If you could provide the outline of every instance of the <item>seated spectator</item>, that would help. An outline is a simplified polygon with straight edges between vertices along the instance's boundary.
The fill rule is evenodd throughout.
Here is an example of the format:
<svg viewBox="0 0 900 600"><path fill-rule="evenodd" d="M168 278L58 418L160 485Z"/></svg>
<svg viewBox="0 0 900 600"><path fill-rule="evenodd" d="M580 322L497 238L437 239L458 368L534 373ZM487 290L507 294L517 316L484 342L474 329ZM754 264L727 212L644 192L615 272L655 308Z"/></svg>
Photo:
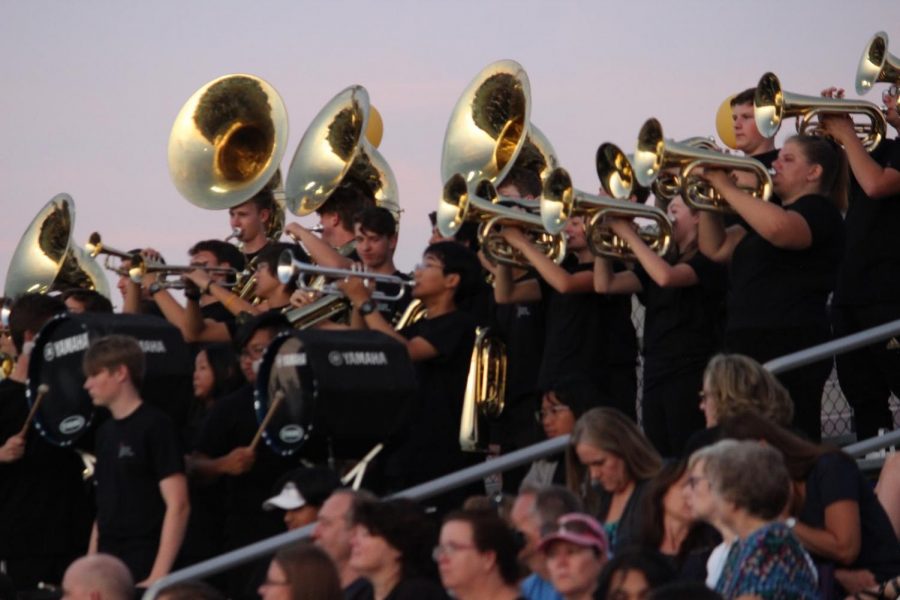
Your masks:
<svg viewBox="0 0 900 600"><path fill-rule="evenodd" d="M443 585L453 597L462 600L486 598L501 600L515 600L520 597L517 585L521 570L516 558L521 546L514 533L501 518L491 511L455 511L447 516L441 529L439 544L434 548L433 557L437 563Z"/></svg>
<svg viewBox="0 0 900 600"><path fill-rule="evenodd" d="M99 600L130 600L134 595L134 583L127 566L120 560L112 555L104 554L95 554L75 560L65 572L62 583L63 598Z"/></svg>
<svg viewBox="0 0 900 600"><path fill-rule="evenodd" d="M593 518L583 513L569 513L559 518L557 529L544 537L540 544L540 550L545 555L551 582L565 600L591 600L597 588L599 574L608 558L608 542L602 526Z"/></svg>
<svg viewBox="0 0 900 600"><path fill-rule="evenodd" d="M263 510L280 509L284 511L284 521L288 530L298 529L317 520L320 508L325 501L340 485L340 479L331 469L320 467L300 467L285 474L274 487L279 493L263 502Z"/></svg>
<svg viewBox="0 0 900 600"><path fill-rule="evenodd" d="M542 397L540 409L535 415L547 439L572 433L576 420L589 408L594 404L595 388L589 381L570 378L555 385L553 390L546 391ZM559 464L563 456L552 456L535 460L522 481L529 484L539 486L554 484L565 485L565 469Z"/></svg>
<svg viewBox="0 0 900 600"><path fill-rule="evenodd" d="M600 575L595 598L606 600L643 600L654 590L672 581L676 577L667 559L658 553L651 550L632 547L622 552L615 554L607 563Z"/></svg>
<svg viewBox="0 0 900 600"><path fill-rule="evenodd" d="M650 600L722 600L722 596L704 585L703 583L694 581L678 581L666 584L651 591L647 599Z"/></svg>
<svg viewBox="0 0 900 600"><path fill-rule="evenodd" d="M657 474L661 466L661 458L633 421L618 410L604 407L588 410L576 423L567 452L567 479L569 488L584 499L586 508L595 513L604 526L613 552L633 541L638 532L639 504L646 483ZM595 485L600 489L594 492Z"/></svg>
<svg viewBox="0 0 900 600"><path fill-rule="evenodd" d="M721 537L714 528L695 517L683 489L688 481L687 460L667 463L655 478L648 483L641 508L641 527L637 540L642 547L652 548L671 560L673 567L684 577L696 578L702 581L705 577L705 564L711 549L720 543Z"/></svg>
<svg viewBox="0 0 900 600"><path fill-rule="evenodd" d="M839 450L810 442L756 415L746 414L723 421L722 430L726 437L747 440L763 440L783 457L793 484L792 516L797 520L792 532L813 555L821 570L828 571L832 565L835 569L835 577L846 592L852 594L888 581L900 573L900 548L889 518L853 459Z"/></svg>
<svg viewBox="0 0 900 600"><path fill-rule="evenodd" d="M783 426L789 426L793 418L793 403L787 391L781 383L759 363L753 359L739 354L718 354L710 360L704 373L703 388L700 393L700 407L705 417L706 429L698 432L691 437L686 448L687 455L703 446L712 444L721 438L719 423L725 418L747 412L753 412Z"/></svg>
<svg viewBox="0 0 900 600"><path fill-rule="evenodd" d="M542 535L546 532L556 529L558 519L565 514L582 512L582 505L579 499L569 490L561 486L535 487L525 484L516 499L511 512L511 520L513 525L524 538L524 544L518 555L519 562L532 572L521 582L522 595L529 600L554 600L561 597L549 580L549 574L544 554L538 548Z"/></svg>
<svg viewBox="0 0 900 600"><path fill-rule="evenodd" d="M337 572L334 565L326 553L314 545L305 542L283 548L277 552L271 562L264 581L257 591L263 600L343 600Z"/></svg>
<svg viewBox="0 0 900 600"><path fill-rule="evenodd" d="M432 578L434 566L429 559L429 549L433 546L435 539L433 527L420 508L409 499L391 500L361 503L354 512L354 531L351 544L350 566L372 584L374 600L433 599L446 600L446 594Z"/></svg>
<svg viewBox="0 0 900 600"><path fill-rule="evenodd" d="M312 536L313 542L327 553L337 568L345 600L368 600L372 595L371 584L350 566L351 546L355 509L361 502L373 502L377 499L367 491L344 488L335 491L321 506Z"/></svg>
<svg viewBox="0 0 900 600"><path fill-rule="evenodd" d="M780 453L772 447L753 441L722 440L713 446L705 464L705 474L715 502L715 510L722 523L737 535L738 540L728 556L715 590L728 599L749 595L758 595L771 600L818 599L817 578L806 553L787 525L778 519L787 506L790 492L790 478Z"/></svg>

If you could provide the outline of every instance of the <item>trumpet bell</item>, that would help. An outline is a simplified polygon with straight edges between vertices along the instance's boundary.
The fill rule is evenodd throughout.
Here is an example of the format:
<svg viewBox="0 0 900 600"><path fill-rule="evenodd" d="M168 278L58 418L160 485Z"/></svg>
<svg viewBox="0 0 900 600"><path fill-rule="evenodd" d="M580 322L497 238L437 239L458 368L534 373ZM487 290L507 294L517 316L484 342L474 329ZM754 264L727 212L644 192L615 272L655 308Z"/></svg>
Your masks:
<svg viewBox="0 0 900 600"><path fill-rule="evenodd" d="M441 175L443 182L459 172L467 182L485 179L499 183L513 166L525 143L530 113L530 84L523 66L513 60L502 60L490 64L480 71L467 86L456 103L447 126L442 152Z"/></svg>
<svg viewBox="0 0 900 600"><path fill-rule="evenodd" d="M860 115L868 118L868 124L854 122L857 135L869 153L878 146L886 133L886 122L880 108L870 102L865 101L802 95L785 92L777 76L770 72L763 75L757 86L754 99L754 115L757 128L764 137L771 138L778 132L784 119L797 117L797 133L811 135L821 135L825 133L815 119L820 115L832 113L848 115Z"/></svg>
<svg viewBox="0 0 900 600"><path fill-rule="evenodd" d="M881 30L873 36L863 51L857 71L855 85L857 93L861 95L868 93L877 82L888 82L892 84L900 84L900 58L888 52L888 35Z"/></svg>
<svg viewBox="0 0 900 600"><path fill-rule="evenodd" d="M624 201L630 197L635 185L635 174L634 169L629 158L617 145L607 142L600 145L597 151L595 162L597 172L602 186L605 192L612 197Z"/></svg>
<svg viewBox="0 0 900 600"><path fill-rule="evenodd" d="M207 209L227 209L245 202L268 185L278 170L287 143L288 121L283 101L275 89L261 78L243 74L225 75L208 83L192 95L178 113L169 138L168 157L170 175L178 191L194 205Z"/></svg>
<svg viewBox="0 0 900 600"><path fill-rule="evenodd" d="M72 243L75 215L74 200L67 194L58 194L42 207L23 235L13 254L8 270L3 294L10 299L26 293L46 293L52 290L77 287L94 290L109 298L110 288L103 271L88 253Z"/></svg>
<svg viewBox="0 0 900 600"><path fill-rule="evenodd" d="M323 205L337 188L343 185L353 185L373 198L376 205L387 208L398 221L400 212L396 179L388 164L366 136L372 112L367 91L364 87L356 85L347 88L335 96L322 108L305 132L293 157L285 185L285 197L287 208L298 216L308 215Z"/></svg>

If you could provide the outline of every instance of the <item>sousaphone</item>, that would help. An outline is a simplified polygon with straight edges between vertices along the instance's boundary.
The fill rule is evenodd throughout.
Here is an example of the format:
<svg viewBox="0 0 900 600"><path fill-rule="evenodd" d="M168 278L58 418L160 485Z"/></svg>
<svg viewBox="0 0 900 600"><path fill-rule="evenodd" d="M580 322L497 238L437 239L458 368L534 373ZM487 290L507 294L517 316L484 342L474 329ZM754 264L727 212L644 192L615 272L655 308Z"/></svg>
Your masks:
<svg viewBox="0 0 900 600"><path fill-rule="evenodd" d="M104 270L86 252L73 242L75 207L73 199L67 194L58 194L43 206L24 233L12 256L7 273L4 291L5 298L14 299L26 293L46 293L51 291L78 288L93 290L107 297L111 294Z"/></svg>

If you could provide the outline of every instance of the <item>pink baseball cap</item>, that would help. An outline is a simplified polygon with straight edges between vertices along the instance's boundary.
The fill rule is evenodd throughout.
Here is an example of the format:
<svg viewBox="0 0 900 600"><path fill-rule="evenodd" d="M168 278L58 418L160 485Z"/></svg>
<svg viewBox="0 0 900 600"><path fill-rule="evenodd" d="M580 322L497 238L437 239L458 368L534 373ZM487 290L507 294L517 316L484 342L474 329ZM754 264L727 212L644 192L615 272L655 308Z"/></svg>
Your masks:
<svg viewBox="0 0 900 600"><path fill-rule="evenodd" d="M607 536L602 526L595 518L583 513L570 513L559 517L557 524L557 529L544 536L539 545L540 551L545 551L552 542L560 540L569 542L580 546L594 548L601 554L605 554L609 547Z"/></svg>

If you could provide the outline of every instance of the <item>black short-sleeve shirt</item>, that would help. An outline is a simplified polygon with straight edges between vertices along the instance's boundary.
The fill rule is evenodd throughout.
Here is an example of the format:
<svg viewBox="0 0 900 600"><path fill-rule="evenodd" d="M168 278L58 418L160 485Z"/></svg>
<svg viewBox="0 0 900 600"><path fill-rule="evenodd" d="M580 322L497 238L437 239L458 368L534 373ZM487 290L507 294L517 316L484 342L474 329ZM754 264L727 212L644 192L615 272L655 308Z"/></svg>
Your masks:
<svg viewBox="0 0 900 600"><path fill-rule="evenodd" d="M900 194L881 198L868 198L853 177L851 183L846 221L847 240L834 297L834 304L841 305L893 304L900 303L900 246L897 242L897 232L900 227ZM884 140L870 156L881 166L900 171L900 143L896 140Z"/></svg>
<svg viewBox="0 0 900 600"><path fill-rule="evenodd" d="M827 327L826 301L835 284L837 269L844 243L844 229L841 214L828 198L816 195L806 195L783 208L801 214L812 232L812 243L810 247L800 250L778 248L750 229L734 250L730 267L730 290L727 303L727 330L784 328L789 327Z"/></svg>
<svg viewBox="0 0 900 600"><path fill-rule="evenodd" d="M458 438L463 401L475 334L475 322L470 314L457 310L437 317L422 319L401 330L401 334L409 340L420 336L438 351L437 357L415 363L416 376L419 389L417 405L412 416L408 450L415 459L410 466L414 480L422 481L429 477L450 472L464 462Z"/></svg>
<svg viewBox="0 0 900 600"><path fill-rule="evenodd" d="M777 159L779 150L774 148L773 150L749 157L759 161L768 170L772 168L773 161ZM740 225L748 229L746 222L741 216L732 212L724 214L724 221L726 228L735 225ZM781 207L782 201L776 194L772 193L768 201Z"/></svg>
<svg viewBox="0 0 900 600"><path fill-rule="evenodd" d="M879 581L884 581L900 572L900 549L891 524L883 508L869 484L862 475L852 458L840 452L833 452L821 456L806 477L806 493L799 520L812 527L823 528L825 524L825 510L833 503L844 500L851 500L859 504L861 535L861 545L858 558L848 567L854 569L870 569Z"/></svg>
<svg viewBox="0 0 900 600"><path fill-rule="evenodd" d="M166 414L144 402L124 419L109 418L98 430L96 475L98 512L97 519L101 545L107 540L127 540L131 539L154 540L159 536L165 511L165 505L159 489L159 482L173 475L184 472L182 452L174 426Z"/></svg>
<svg viewBox="0 0 900 600"><path fill-rule="evenodd" d="M725 268L697 252L685 262L696 274L699 283L691 286L663 288L658 285L639 264L634 272L643 287L637 298L646 306L643 340L643 355L646 361L654 363L658 368L675 369L700 361L704 362L720 347L722 336L722 320L727 280L727 272Z"/></svg>

